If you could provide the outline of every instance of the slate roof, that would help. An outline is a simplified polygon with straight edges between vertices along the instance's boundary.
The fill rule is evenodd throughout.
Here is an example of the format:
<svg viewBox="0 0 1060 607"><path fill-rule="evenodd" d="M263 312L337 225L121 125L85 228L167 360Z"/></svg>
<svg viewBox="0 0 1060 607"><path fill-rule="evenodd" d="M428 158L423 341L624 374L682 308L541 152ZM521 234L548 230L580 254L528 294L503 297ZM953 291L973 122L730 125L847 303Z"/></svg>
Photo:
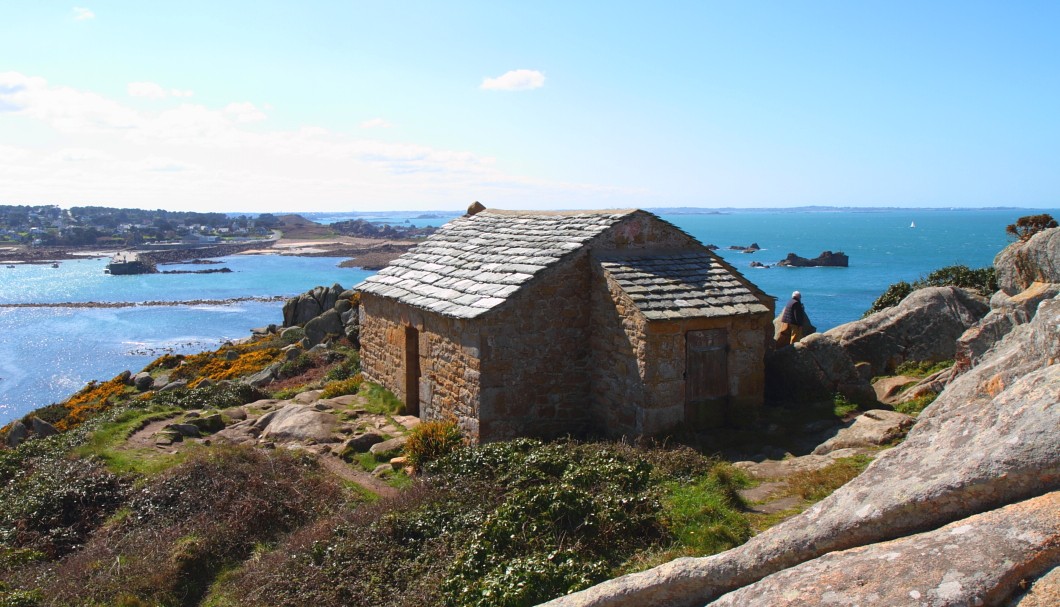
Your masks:
<svg viewBox="0 0 1060 607"><path fill-rule="evenodd" d="M550 212L546 213L486 210L470 217L458 218L442 226L436 233L354 288L364 292L392 298L404 303L451 317L474 318L498 306L540 272L634 212L630 210L591 212Z"/></svg>
<svg viewBox="0 0 1060 607"><path fill-rule="evenodd" d="M709 317L767 313L771 310L762 303L752 290L737 279L734 272L706 251L682 251L669 254L631 255L601 259L600 264L616 281L649 320L659 320L695 317Z"/></svg>

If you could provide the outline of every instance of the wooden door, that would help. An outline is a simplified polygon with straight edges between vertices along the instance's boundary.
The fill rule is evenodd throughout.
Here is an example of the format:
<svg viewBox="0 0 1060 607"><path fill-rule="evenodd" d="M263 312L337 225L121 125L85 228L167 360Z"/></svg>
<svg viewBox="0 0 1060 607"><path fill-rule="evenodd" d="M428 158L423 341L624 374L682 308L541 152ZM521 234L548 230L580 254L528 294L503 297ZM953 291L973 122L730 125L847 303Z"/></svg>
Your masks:
<svg viewBox="0 0 1060 607"><path fill-rule="evenodd" d="M728 359L728 331L724 328L686 332L685 413L685 420L696 428L718 427L724 424L729 394Z"/></svg>

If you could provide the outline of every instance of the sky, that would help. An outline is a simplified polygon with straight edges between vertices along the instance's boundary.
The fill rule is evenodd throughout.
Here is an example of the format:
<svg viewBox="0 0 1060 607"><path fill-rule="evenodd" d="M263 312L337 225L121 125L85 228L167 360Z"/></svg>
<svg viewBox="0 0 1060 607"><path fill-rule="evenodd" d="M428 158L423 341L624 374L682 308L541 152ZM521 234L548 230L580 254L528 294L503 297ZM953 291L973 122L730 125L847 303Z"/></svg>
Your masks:
<svg viewBox="0 0 1060 607"><path fill-rule="evenodd" d="M180 1L0 1L0 204L94 205L234 212L457 210L476 200L497 208L892 206L1057 208L1060 198L1060 2L836 1L661 2L355 1Z"/></svg>

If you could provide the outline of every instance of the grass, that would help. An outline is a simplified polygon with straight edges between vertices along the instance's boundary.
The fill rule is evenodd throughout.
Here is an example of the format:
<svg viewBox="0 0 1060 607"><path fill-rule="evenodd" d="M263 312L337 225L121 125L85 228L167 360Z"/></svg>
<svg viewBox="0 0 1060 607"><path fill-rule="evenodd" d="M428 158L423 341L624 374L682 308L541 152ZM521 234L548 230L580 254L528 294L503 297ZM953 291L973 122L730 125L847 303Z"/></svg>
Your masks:
<svg viewBox="0 0 1060 607"><path fill-rule="evenodd" d="M923 378L953 366L954 360L945 360L940 362L926 361L907 361L899 365L895 370L895 375L902 375L919 378Z"/></svg>
<svg viewBox="0 0 1060 607"><path fill-rule="evenodd" d="M87 442L73 452L81 458L98 457L111 472L118 474L133 473L147 475L154 475L184 461L184 455L165 455L152 450L123 450L118 448L134 434L151 422L170 417L181 410L174 407L162 407L145 410L131 409L119 414L113 422L105 423L91 434Z"/></svg>
<svg viewBox="0 0 1060 607"><path fill-rule="evenodd" d="M401 413L404 409L404 404L392 393L381 386L371 382L364 382L361 386L359 393L366 398L365 408L368 413L384 415L393 415Z"/></svg>
<svg viewBox="0 0 1060 607"><path fill-rule="evenodd" d="M788 486L788 494L796 496L813 503L823 499L861 473L871 463L871 458L865 454L851 457L838 459L833 463L822 469L797 473L787 478Z"/></svg>
<svg viewBox="0 0 1060 607"><path fill-rule="evenodd" d="M714 554L740 544L751 537L751 528L748 520L740 511L746 506L735 492L736 487L745 487L750 485L748 477L735 469L722 473L718 466L708 474L701 477L692 483L673 483L666 485L667 493L664 499L664 522L678 541L689 553L702 556Z"/></svg>
<svg viewBox="0 0 1060 607"><path fill-rule="evenodd" d="M833 412L836 417L843 418L859 409L857 404L850 401L843 395L839 393L836 393L833 398Z"/></svg>
<svg viewBox="0 0 1060 607"><path fill-rule="evenodd" d="M931 392L908 401L895 404L894 407L895 411L916 417L937 398L938 394Z"/></svg>
<svg viewBox="0 0 1060 607"><path fill-rule="evenodd" d="M369 452L365 452L354 455L351 462L355 463L367 472L372 472L381 464L388 464L390 458L382 459L377 458L375 454Z"/></svg>

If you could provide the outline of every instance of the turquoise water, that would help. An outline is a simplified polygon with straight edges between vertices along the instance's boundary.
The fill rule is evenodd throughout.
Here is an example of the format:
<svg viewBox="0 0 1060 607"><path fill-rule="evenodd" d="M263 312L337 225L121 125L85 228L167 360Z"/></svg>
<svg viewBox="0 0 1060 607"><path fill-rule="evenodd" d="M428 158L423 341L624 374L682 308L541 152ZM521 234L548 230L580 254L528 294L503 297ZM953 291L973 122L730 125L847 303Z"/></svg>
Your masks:
<svg viewBox="0 0 1060 607"><path fill-rule="evenodd" d="M815 326L823 330L857 319L890 284L902 280L911 282L940 267L961 264L974 268L991 266L995 255L1009 243L1003 228L1029 211L999 210L889 210L870 212L745 213L724 215L663 215L668 219L704 243L713 243L723 248L717 252L767 293L779 298L779 306L783 305L794 290L800 290L808 313ZM848 268L784 268L754 269L749 267L752 260L772 265L792 252L811 259L825 250L845 252L850 259ZM752 255L725 249L731 245L747 246L755 241L764 249Z"/></svg>
<svg viewBox="0 0 1060 607"><path fill-rule="evenodd" d="M723 214L662 213L665 218L703 242L720 246L719 254L783 305L793 289L801 290L809 316L822 331L858 318L887 286L899 280L912 281L939 267L957 264L979 267L990 266L996 253L1008 244L1003 228L1021 215L1044 212L1019 210L890 210L882 211L792 212L735 212ZM246 336L251 328L281 321L282 302L244 302L226 305L107 308L0 308L0 425L37 407L61 400L91 380L108 379L125 369L136 371L166 351L193 352L217 347L222 341ZM352 286L370 274L362 270L337 268L340 259L269 256L236 256L221 258L223 266L163 266L167 269L232 268L232 274L111 276L102 273L107 260L63 261L56 270L47 265L0 268L0 303L117 302L215 300L245 297L292 296L318 285ZM825 250L842 251L851 257L849 268L749 268L750 261L773 264L792 252L811 258ZM764 249L751 255L725 249L731 245L746 246L755 241ZM337 221L355 216L338 214L328 218Z"/></svg>
<svg viewBox="0 0 1060 607"><path fill-rule="evenodd" d="M282 322L282 302L249 301L225 305L186 305L108 308L0 308L0 426L35 408L62 400L90 380L108 379L126 369L136 371L165 352L187 353L216 348L223 341L247 336L251 328ZM91 259L61 262L58 269L42 264L0 268L0 303L119 302L217 300L246 297L293 296L321 284L353 286L371 273L362 270L336 267L342 258L310 258L279 256L237 256L220 258L222 265L195 266L165 265L161 269L196 269L229 267L233 273L162 275L112 276L102 273L107 260Z"/></svg>

